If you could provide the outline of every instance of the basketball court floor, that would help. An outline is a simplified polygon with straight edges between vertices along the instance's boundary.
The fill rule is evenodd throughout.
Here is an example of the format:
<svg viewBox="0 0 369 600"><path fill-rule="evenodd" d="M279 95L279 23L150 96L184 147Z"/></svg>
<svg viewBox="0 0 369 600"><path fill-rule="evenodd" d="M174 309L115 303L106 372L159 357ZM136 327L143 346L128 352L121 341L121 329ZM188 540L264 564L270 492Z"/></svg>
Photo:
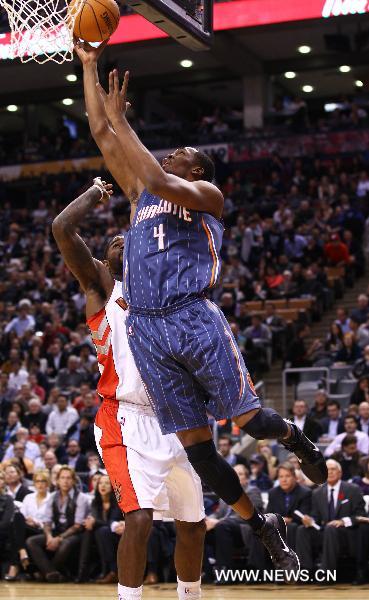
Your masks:
<svg viewBox="0 0 369 600"><path fill-rule="evenodd" d="M269 586L234 586L230 587L206 586L203 590L203 600L266 600L270 599L293 600L369 600L369 586L356 587L339 585L319 586ZM22 583L8 584L0 582L0 598L12 600L30 600L34 599L43 600L116 600L117 596L116 586L85 585L81 586L70 584L51 585L45 584L26 584ZM177 600L176 588L175 584L164 584L145 588L143 600Z"/></svg>

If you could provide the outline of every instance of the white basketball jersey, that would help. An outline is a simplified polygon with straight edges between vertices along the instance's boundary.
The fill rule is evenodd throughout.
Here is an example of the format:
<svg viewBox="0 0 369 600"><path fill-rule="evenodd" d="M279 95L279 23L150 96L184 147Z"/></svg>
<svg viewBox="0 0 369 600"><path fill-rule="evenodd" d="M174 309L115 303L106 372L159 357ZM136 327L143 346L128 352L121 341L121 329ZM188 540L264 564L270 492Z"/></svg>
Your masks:
<svg viewBox="0 0 369 600"><path fill-rule="evenodd" d="M112 293L105 307L87 320L96 349L100 373L100 378L97 388L98 393L104 398L114 399L118 401L123 401L128 404L149 407L151 406L146 393L129 347L125 323L128 312L121 307L122 297L122 283L116 280Z"/></svg>

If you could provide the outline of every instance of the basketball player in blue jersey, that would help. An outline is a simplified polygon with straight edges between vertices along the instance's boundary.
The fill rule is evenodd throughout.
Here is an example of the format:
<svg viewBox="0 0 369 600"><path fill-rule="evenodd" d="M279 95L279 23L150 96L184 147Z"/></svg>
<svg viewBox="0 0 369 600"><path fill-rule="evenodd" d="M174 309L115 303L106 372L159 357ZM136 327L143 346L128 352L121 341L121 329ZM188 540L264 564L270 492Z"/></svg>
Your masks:
<svg viewBox="0 0 369 600"><path fill-rule="evenodd" d="M243 490L234 471L216 450L208 423L207 410L217 419L231 418L245 432L257 439L274 438L297 455L304 473L318 485L326 480L327 472L324 458L316 446L292 423L286 421L270 408L261 408L253 385L227 321L216 305L205 299L204 292L216 284L219 276L223 227L220 221L223 209L223 195L213 183L215 166L207 156L193 148L180 148L166 157L161 166L140 141L126 119L127 103L128 71L121 89L116 69L109 74L109 93L98 84L107 116L121 145L122 163L129 166L136 179L137 208L126 243L123 269L123 292L129 307L127 330L130 346L148 394L155 408L163 434L176 433L185 448L190 462L203 481L247 522L265 545L276 567L287 571L299 569L298 556L285 545L286 530L283 518L274 514L262 515L256 510Z"/></svg>

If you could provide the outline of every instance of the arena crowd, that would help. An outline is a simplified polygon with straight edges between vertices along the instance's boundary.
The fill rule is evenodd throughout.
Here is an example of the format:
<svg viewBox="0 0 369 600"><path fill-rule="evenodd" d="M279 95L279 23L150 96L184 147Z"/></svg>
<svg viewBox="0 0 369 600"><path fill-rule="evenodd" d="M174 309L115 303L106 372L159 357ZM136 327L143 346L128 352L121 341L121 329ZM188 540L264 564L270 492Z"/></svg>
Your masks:
<svg viewBox="0 0 369 600"><path fill-rule="evenodd" d="M219 451L227 458L258 508L283 514L288 526L289 543L297 550L303 567L312 571L319 565L332 570L345 560L349 579L361 582L368 580L369 542L369 520L364 498L369 495L369 294L361 293L351 314L339 305L346 289L364 276L369 224L368 196L369 180L365 156L287 160L273 154L258 170L245 164L223 164L217 157L218 181L225 195L222 285L211 294L230 322L253 378L260 379L276 359L290 367L346 365L353 383L350 401L345 406L319 389L312 404L299 398L291 408L293 419L313 441L325 444L329 473L329 488L316 489L303 475L294 456L280 457L275 443L259 442L255 453L246 457L234 453L232 431L227 423L220 423ZM92 422L101 402L95 391L99 373L93 345L84 315L85 297L59 257L51 232L52 221L62 208L82 191L92 174L86 173L46 176L26 182L8 182L3 186L0 214L0 260L2 271L0 290L0 556L5 579L32 578L54 582L69 580L109 583L117 581L116 549L124 528L124 517L118 509L111 486L95 448ZM204 566L205 581L213 580L213 566L228 568L241 563L243 567L268 568L268 559L256 538L227 506L205 493L207 533ZM116 193L108 207L99 206L79 231L96 258L102 259L108 238L129 228L129 204L124 197ZM150 538L146 583L173 577L174 523L156 521ZM335 304L337 316L325 338L308 342L311 320L318 320ZM296 300L303 301L304 308L292 309Z"/></svg>

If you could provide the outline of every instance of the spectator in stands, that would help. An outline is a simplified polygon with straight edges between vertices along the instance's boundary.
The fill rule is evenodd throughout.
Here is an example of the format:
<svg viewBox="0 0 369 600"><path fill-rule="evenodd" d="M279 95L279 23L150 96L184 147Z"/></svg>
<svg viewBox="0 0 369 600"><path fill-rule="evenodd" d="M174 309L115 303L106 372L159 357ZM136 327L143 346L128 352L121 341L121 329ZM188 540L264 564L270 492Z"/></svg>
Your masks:
<svg viewBox="0 0 369 600"><path fill-rule="evenodd" d="M367 322L369 314L369 300L367 294L359 294L357 301L357 308L354 309L349 317L356 319L358 323L362 324Z"/></svg>
<svg viewBox="0 0 369 600"><path fill-rule="evenodd" d="M224 434L219 437L218 442L218 451L221 455L230 465L234 467L236 465L240 464L248 466L247 460L243 457L239 455L232 452L232 441L229 436Z"/></svg>
<svg viewBox="0 0 369 600"><path fill-rule="evenodd" d="M368 376L364 377L361 377L357 383L355 389L351 395L350 400L350 404L358 405L362 402L366 402L369 401L369 377Z"/></svg>
<svg viewBox="0 0 369 600"><path fill-rule="evenodd" d="M344 345L342 349L338 351L335 357L335 362L338 363L353 364L360 358L361 354L361 350L355 340L355 335L351 332L344 334Z"/></svg>
<svg viewBox="0 0 369 600"><path fill-rule="evenodd" d="M9 445L6 451L4 456L4 460L10 459L16 456L15 447L17 443L22 443L24 446L24 457L34 462L36 458L40 455L39 445L29 439L29 433L28 428L20 427L15 435L16 439L13 445Z"/></svg>
<svg viewBox="0 0 369 600"><path fill-rule="evenodd" d="M342 242L338 234L335 233L331 235L330 240L324 247L324 254L327 261L329 265L333 266L337 266L346 265L350 263L350 257L348 249L346 244Z"/></svg>
<svg viewBox="0 0 369 600"><path fill-rule="evenodd" d="M310 418L316 421L321 421L327 417L327 409L328 397L327 392L323 389L319 389L316 393L314 399L314 405L310 410L308 414L309 418Z"/></svg>
<svg viewBox="0 0 369 600"><path fill-rule="evenodd" d="M119 541L124 529L124 522L122 518L122 514L117 504L108 475L100 475L98 481L94 496L89 513L84 522L84 526L85 530L83 534L80 553L78 577L78 582L84 582L88 581L91 573L91 548L95 540L97 545L102 572L101 578L97 580L97 583L118 583L117 566L117 550Z"/></svg>
<svg viewBox="0 0 369 600"><path fill-rule="evenodd" d="M50 478L48 472L44 470L37 470L33 477L33 482L35 489L35 493L29 493L24 499L19 512L14 515L13 528L13 532L10 557L10 567L7 576L5 577L7 581L16 581L21 566L26 570L29 565L29 559L26 547L26 539L31 536L42 533L42 528L45 515L46 506L49 496L48 490L50 483Z"/></svg>
<svg viewBox="0 0 369 600"><path fill-rule="evenodd" d="M22 367L22 363L18 358L12 361L10 374L9 375L9 388L18 391L22 385L28 383L29 374L27 370Z"/></svg>
<svg viewBox="0 0 369 600"><path fill-rule="evenodd" d="M68 571L68 561L76 552L80 542L80 535L83 528L83 524L89 509L88 497L76 490L76 476L74 470L69 467L61 467L57 477L57 490L50 495L45 509L44 526L44 533L27 539L27 549L33 561L48 583L58 583L62 581L62 574Z"/></svg>
<svg viewBox="0 0 369 600"><path fill-rule="evenodd" d="M369 460L364 461L364 459L361 464L363 465L364 475L362 476L354 476L352 482L359 486L364 496L369 496Z"/></svg>
<svg viewBox="0 0 369 600"><path fill-rule="evenodd" d="M296 551L300 558L301 568L312 572L314 568L314 557L322 549L322 570L335 570L342 547L352 556L356 556L357 517L365 515L365 506L362 494L356 485L342 481L342 470L340 464L333 460L327 460L328 472L328 482L313 492L311 514L305 514L297 531L296 544ZM322 528L318 531L313 527L314 521Z"/></svg>
<svg viewBox="0 0 369 600"><path fill-rule="evenodd" d="M365 324L360 325L360 322L356 316L352 315L350 318L350 331L354 334L356 342L361 350L369 343L369 332Z"/></svg>
<svg viewBox="0 0 369 600"><path fill-rule="evenodd" d="M367 400L362 402L359 405L359 424L358 426L360 430L368 435L369 435L369 403Z"/></svg>
<svg viewBox="0 0 369 600"><path fill-rule="evenodd" d="M0 551L0 560L8 560L9 547L12 542L12 523L15 511L14 500L6 491L6 479L4 471L0 470L0 536L1 540ZM6 575L4 580L7 580Z"/></svg>
<svg viewBox="0 0 369 600"><path fill-rule="evenodd" d="M234 551L237 548L244 548L246 544L253 536L249 526L234 512L232 508L220 500L218 508L210 517L206 517L207 534L205 544L214 546L216 563L217 569L226 568L232 568ZM263 504L261 495L259 490L249 482L249 473L247 469L244 465L236 465L234 468L240 480L242 486L249 496L254 505L263 513ZM249 544L246 545L250 547L250 556L252 552Z"/></svg>
<svg viewBox="0 0 369 600"><path fill-rule="evenodd" d="M353 375L358 379L362 378L363 377L369 377L369 345L364 348L363 357L363 358L358 359L354 366L353 371Z"/></svg>
<svg viewBox="0 0 369 600"><path fill-rule="evenodd" d="M1 434L2 449L4 450L9 444L12 439L16 437L14 436L21 426L20 420L18 414L13 410L9 412L6 425L3 430Z"/></svg>
<svg viewBox="0 0 369 600"><path fill-rule="evenodd" d="M332 454L331 458L337 461L341 465L342 471L342 480L350 480L356 476L362 477L363 473L363 468L361 461L364 455L363 453L358 451L356 437L348 434L342 440L341 450Z"/></svg>
<svg viewBox="0 0 369 600"><path fill-rule="evenodd" d="M88 470L88 464L87 457L81 454L81 449L78 442L72 439L68 441L67 450L67 459L66 464L73 468L76 473L86 473Z"/></svg>
<svg viewBox="0 0 369 600"><path fill-rule="evenodd" d="M52 344L50 345L48 353L46 356L47 362L47 373L50 378L55 379L61 369L65 369L67 366L68 357L67 353L62 350L63 346L61 341L59 338L55 338Z"/></svg>
<svg viewBox="0 0 369 600"><path fill-rule="evenodd" d="M257 454L261 455L264 459L266 464L264 470L271 480L274 481L277 475L278 461L277 457L273 455L273 453L270 440L258 440L256 446Z"/></svg>
<svg viewBox="0 0 369 600"><path fill-rule="evenodd" d="M337 322L333 322L331 326L330 331L326 337L324 348L328 355L333 361L338 351L339 351L343 348L343 344L344 336L342 330L340 326Z"/></svg>
<svg viewBox="0 0 369 600"><path fill-rule="evenodd" d="M305 343L305 338L309 336L310 332L310 328L304 323L297 326L296 336L290 343L287 348L286 355L286 367L299 368L310 367L312 364L312 358L315 352L319 349L321 345L319 340L314 340L307 349Z"/></svg>
<svg viewBox="0 0 369 600"><path fill-rule="evenodd" d="M21 470L16 464L10 464L4 468L6 487L6 493L8 494L16 501L22 502L27 495L31 493L31 491L23 482L22 474Z"/></svg>
<svg viewBox="0 0 369 600"><path fill-rule="evenodd" d="M18 338L22 338L26 331L34 330L35 326L35 321L34 316L30 314L30 310L32 306L31 302L27 299L22 299L18 304L18 316L13 318L8 324L5 328L4 332L7 334L13 331L15 332Z"/></svg>
<svg viewBox="0 0 369 600"><path fill-rule="evenodd" d="M326 440L333 440L337 435L345 432L344 421L341 415L341 410L339 402L335 400L330 400L327 405L327 418L322 419L320 423L322 427L322 434Z"/></svg>
<svg viewBox="0 0 369 600"><path fill-rule="evenodd" d="M55 433L59 435L66 436L75 423L78 421L78 413L74 408L68 405L68 398L63 394L59 394L57 401L57 405L49 415L46 425L46 433L48 434Z"/></svg>
<svg viewBox="0 0 369 600"><path fill-rule="evenodd" d="M80 362L79 357L72 355L68 359L67 368L59 370L56 380L56 385L62 390L67 390L70 392L78 392L79 386L83 383L87 381L88 377L87 373L82 369L79 368Z"/></svg>
<svg viewBox="0 0 369 600"><path fill-rule="evenodd" d="M287 525L287 544L295 550L296 548L296 538L297 528L301 521L294 511L297 510L305 514L309 514L311 509L311 491L298 483L297 480L294 466L290 462L286 462L279 465L277 474L279 485L270 491L266 512L271 512L280 514L284 519Z"/></svg>
<svg viewBox="0 0 369 600"><path fill-rule="evenodd" d="M262 455L258 454L253 454L250 458L250 466L251 472L250 481L250 485L257 487L261 491L268 491L272 486L273 488L273 483L270 478L267 474L266 469L266 460Z"/></svg>
<svg viewBox="0 0 369 600"><path fill-rule="evenodd" d="M42 433L45 433L45 428L47 419L47 415L42 411L42 406L41 401L37 398L32 398L28 404L28 411L25 415L23 419L23 423L25 427L29 430L33 425L37 425Z"/></svg>
<svg viewBox="0 0 369 600"><path fill-rule="evenodd" d="M354 416L346 415L344 418L344 425L345 431L342 433L337 435L334 439L329 445L326 449L324 455L329 458L333 453L340 450L341 448L342 441L347 434L355 437L357 441L357 449L365 455L369 454L369 438L368 434L358 430L358 422Z"/></svg>
<svg viewBox="0 0 369 600"><path fill-rule="evenodd" d="M313 419L308 416L308 408L307 403L303 400L295 400L293 404L292 411L293 415L292 420L305 434L311 441L316 442L322 434L322 428L319 422Z"/></svg>
<svg viewBox="0 0 369 600"><path fill-rule="evenodd" d="M94 418L90 414L82 412L80 416L79 429L79 437L78 439L82 454L85 454L89 452L94 451L96 447L94 433Z"/></svg>
<svg viewBox="0 0 369 600"><path fill-rule="evenodd" d="M14 399L16 393L14 389L9 388L9 375L4 372L0 372L0 422L6 420L11 409L11 403Z"/></svg>
<svg viewBox="0 0 369 600"><path fill-rule="evenodd" d="M335 323L339 325L341 329L343 334L345 334L350 331L350 324L349 326L350 320L348 315L348 311L347 309L343 307L338 307L336 313L336 319Z"/></svg>

